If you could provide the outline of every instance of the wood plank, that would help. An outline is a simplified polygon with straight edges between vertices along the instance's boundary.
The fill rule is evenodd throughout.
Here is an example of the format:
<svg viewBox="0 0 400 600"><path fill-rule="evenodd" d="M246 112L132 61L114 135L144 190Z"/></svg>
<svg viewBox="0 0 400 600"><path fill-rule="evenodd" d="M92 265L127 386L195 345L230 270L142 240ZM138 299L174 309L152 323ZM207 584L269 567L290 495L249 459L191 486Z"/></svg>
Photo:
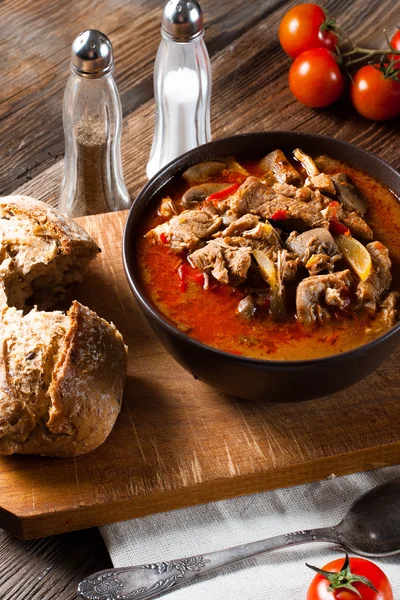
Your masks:
<svg viewBox="0 0 400 600"><path fill-rule="evenodd" d="M352 109L347 98L326 110L314 110L301 105L293 98L287 84L287 72L291 61L280 49L276 36L268 33L277 31L279 22L287 8L287 4L253 25L231 44L215 54L212 61L214 83L212 109L212 124L214 138L224 137L238 133L262 130L293 130L330 135L356 144L374 152L396 168L400 168L400 154L397 150L400 124L399 119L384 123L375 123L365 120ZM130 195L134 199L146 181L145 169L150 151L154 124L154 101L150 99L125 118L122 136L122 159L125 178ZM53 205L57 205L63 169L62 162L58 162L17 189L17 193L32 195ZM366 10L365 19L370 32L370 45L379 45L382 34L382 23L395 22L395 6L383 3L373 10ZM337 14L344 27L367 44L361 35L361 25L357 17L357 4L337 3L327 5L331 13ZM235 26L242 12L232 11L233 32L238 31Z"/></svg>
<svg viewBox="0 0 400 600"><path fill-rule="evenodd" d="M396 352L380 369L348 391L326 398L303 403L273 404L248 402L225 396L197 381L174 362L158 342L131 294L124 275L121 254L122 230L126 212L82 218L80 221L103 249L77 292L78 299L114 323L121 331L129 348L128 376L122 412L108 440L93 453L74 459L54 459L24 456L3 457L0 462L0 525L16 535L28 538L43 536L234 496L321 479L333 473L338 475L400 462L400 351ZM343 414L349 426L343 426Z"/></svg>
<svg viewBox="0 0 400 600"><path fill-rule="evenodd" d="M98 530L92 529L84 532L77 532L38 541L24 541L16 539L9 534L0 530L0 553L1 559L0 582L0 599L5 600L77 600L76 590L79 581L95 571L105 569L112 566L110 559Z"/></svg>
<svg viewBox="0 0 400 600"><path fill-rule="evenodd" d="M7 0L0 4L0 21L5 29L20 33L7 36L8 41L3 57L6 63L5 81L0 108L0 135L2 147L0 165L0 195L5 195L30 180L60 159L64 150L64 139L62 127L62 99L69 72L70 45L77 34L88 27L96 27L109 35L114 47L116 70L116 81L120 92L124 116L128 115L154 96L152 79L155 55L160 41L159 29L163 3L158 0L99 0L94 7L83 0L74 0L73 4L50 0L41 0L34 2ZM231 11L232 3L228 0L206 0L202 3L207 24L207 39L212 56L269 14L282 0L256 0L249 11L245 4L237 3L236 10ZM29 44L34 45L34 51L27 54L26 49Z"/></svg>

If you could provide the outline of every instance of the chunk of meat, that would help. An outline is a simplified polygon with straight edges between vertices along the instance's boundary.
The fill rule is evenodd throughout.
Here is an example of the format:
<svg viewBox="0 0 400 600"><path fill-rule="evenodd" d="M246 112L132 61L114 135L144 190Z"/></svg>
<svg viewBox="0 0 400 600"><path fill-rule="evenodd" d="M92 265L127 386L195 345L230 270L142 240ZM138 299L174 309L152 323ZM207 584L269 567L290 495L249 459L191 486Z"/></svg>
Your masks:
<svg viewBox="0 0 400 600"><path fill-rule="evenodd" d="M229 237L233 235L238 235L242 233L247 230L250 230L256 227L259 223L259 219L257 216L250 214L246 214L232 222L225 230L223 230L221 235L224 237L228 236Z"/></svg>
<svg viewBox="0 0 400 600"><path fill-rule="evenodd" d="M296 148L293 152L294 157L301 163L306 172L309 177L311 177L319 175L319 171L313 159L308 155L303 152L300 148Z"/></svg>
<svg viewBox="0 0 400 600"><path fill-rule="evenodd" d="M368 207L366 199L358 189L354 185L349 177L343 173L338 173L332 177L336 190L338 199L342 205L344 209L351 212L354 211L358 213L362 216L366 213Z"/></svg>
<svg viewBox="0 0 400 600"><path fill-rule="evenodd" d="M235 194L230 198L230 203L231 211L239 217L248 213L259 214L260 207L276 196L275 192L267 185L261 182L259 178L250 175L239 188Z"/></svg>
<svg viewBox="0 0 400 600"><path fill-rule="evenodd" d="M277 197L260 207L257 213L264 218L279 221L279 225L302 231L312 228L321 227L328 228L328 222L323 216L317 206L312 203L308 203L278 195Z"/></svg>
<svg viewBox="0 0 400 600"><path fill-rule="evenodd" d="M258 217L254 215L248 214L232 222L226 229L222 231L221 235L227 243L240 246L246 245L254 249L280 249L281 245L281 241L277 232L268 221L264 223L259 221Z"/></svg>
<svg viewBox="0 0 400 600"><path fill-rule="evenodd" d="M276 258L277 270L281 283L284 284L295 280L297 273L299 267L301 263L300 259L294 254L289 252L285 249L281 249L276 254Z"/></svg>
<svg viewBox="0 0 400 600"><path fill-rule="evenodd" d="M273 190L278 194L291 198L295 198L299 190L296 186L284 183L277 182L279 183L274 183L272 186Z"/></svg>
<svg viewBox="0 0 400 600"><path fill-rule="evenodd" d="M316 196L315 192L308 187L303 187L301 188L297 188L297 190L295 196L298 200L305 202L315 201L316 197ZM287 194L282 194L285 195Z"/></svg>
<svg viewBox="0 0 400 600"><path fill-rule="evenodd" d="M246 278L251 262L251 249L247 246L241 247L231 246L223 240L219 238L210 242L205 246L194 252L188 256L189 262L196 268L211 274L221 283L226 284L230 283L237 284L242 283Z"/></svg>
<svg viewBox="0 0 400 600"><path fill-rule="evenodd" d="M391 329L396 323L399 317L400 295L398 292L390 292L381 304L375 318L372 323L368 331L370 333L375 337Z"/></svg>
<svg viewBox="0 0 400 600"><path fill-rule="evenodd" d="M158 208L158 215L165 217L171 217L174 215L178 214L178 210L173 200L169 197L166 197L162 199L160 204Z"/></svg>
<svg viewBox="0 0 400 600"><path fill-rule="evenodd" d="M356 295L360 305L364 307L370 314L374 314L377 308L378 303L382 293L390 288L392 280L391 269L391 261L388 249L379 241L368 243L366 247L371 256L372 262L372 271L368 278L364 281L360 281L357 287Z"/></svg>
<svg viewBox="0 0 400 600"><path fill-rule="evenodd" d="M297 317L300 322L305 325L321 324L331 318L330 307L342 310L350 303L350 298L349 294L352 282L350 271L348 269L340 272L314 276L306 278L301 282L297 288L296 299L296 307Z"/></svg>
<svg viewBox="0 0 400 600"><path fill-rule="evenodd" d="M321 192L326 193L332 196L336 196L336 189L333 182L332 178L328 175L323 173L317 174L319 175L309 177L306 181L305 186L310 185L316 189L320 190Z"/></svg>
<svg viewBox="0 0 400 600"><path fill-rule="evenodd" d="M339 202L331 201L326 208L321 211L325 218L329 220L337 220L348 228L354 236L369 241L373 239L373 232L372 230L365 221L358 213L345 211Z"/></svg>
<svg viewBox="0 0 400 600"><path fill-rule="evenodd" d="M192 165L182 174L183 179L190 185L194 185L203 183L207 182L211 179L221 176L226 167L225 163L221 161L206 161L208 162L203 162Z"/></svg>
<svg viewBox="0 0 400 600"><path fill-rule="evenodd" d="M259 249L262 247L266 248L268 247L272 249L277 250L281 248L281 241L279 235L269 222L263 223L259 222L253 229L247 230L243 232L243 237L248 240L252 242L252 246Z"/></svg>
<svg viewBox="0 0 400 600"><path fill-rule="evenodd" d="M329 203L330 199L321 196L321 189L312 189L307 185L304 187L298 188L292 185L281 183L276 183L272 185L272 189L278 194L291 198L295 198L304 202L314 202L318 205L319 211ZM328 187L323 185L321 180L321 188ZM309 181L314 178L308 178L306 182L311 182ZM324 177L329 177L322 174L320 174ZM315 188L319 188L316 184Z"/></svg>
<svg viewBox="0 0 400 600"><path fill-rule="evenodd" d="M286 241L286 246L300 258L302 263L309 271L311 275L315 275L324 270L332 271L336 262L342 258L339 250L332 236L328 230L324 228L316 228L307 231L299 235L297 232L292 232Z"/></svg>
<svg viewBox="0 0 400 600"><path fill-rule="evenodd" d="M270 153L261 160L258 164L258 168L261 173L271 177L271 173L273 179L278 182L291 184L300 185L302 181L300 174L294 168L290 163L283 152L279 149Z"/></svg>
<svg viewBox="0 0 400 600"><path fill-rule="evenodd" d="M377 279L377 287L382 291L389 289L392 281L391 269L392 263L389 254L389 250L380 241L375 241L368 244L366 247L370 254L372 259L373 268Z"/></svg>
<svg viewBox="0 0 400 600"><path fill-rule="evenodd" d="M220 205L222 203L215 204L211 201L204 201L201 207L202 211L208 214L212 217L217 217L221 216L222 217L223 212ZM224 210L228 210L229 206L230 205L226 205Z"/></svg>
<svg viewBox="0 0 400 600"><path fill-rule="evenodd" d="M199 208L200 203L204 201L207 197L216 192L232 187L232 183L205 183L189 188L183 195L181 201L182 206L187 209Z"/></svg>
<svg viewBox="0 0 400 600"><path fill-rule="evenodd" d="M200 241L208 238L222 226L222 220L220 216L212 215L205 211L199 210L193 210L189 211L185 211L180 214L173 217L168 221L156 227L145 235L155 242L169 244L172 250L178 252L184 249L193 250L197 246Z"/></svg>
<svg viewBox="0 0 400 600"><path fill-rule="evenodd" d="M343 211L343 214L340 220L350 230L353 235L367 241L373 239L373 231L364 220L361 216L354 212L347 212Z"/></svg>
<svg viewBox="0 0 400 600"><path fill-rule="evenodd" d="M296 199L278 195L268 186L264 184L256 177L249 177L240 187L236 193L230 200L231 210L239 216L249 213L258 215L266 219L270 219L281 220L283 225L303 231L310 228L319 227L328 227L328 222L322 215L317 206L312 203L307 203ZM277 219L280 215L281 219Z"/></svg>

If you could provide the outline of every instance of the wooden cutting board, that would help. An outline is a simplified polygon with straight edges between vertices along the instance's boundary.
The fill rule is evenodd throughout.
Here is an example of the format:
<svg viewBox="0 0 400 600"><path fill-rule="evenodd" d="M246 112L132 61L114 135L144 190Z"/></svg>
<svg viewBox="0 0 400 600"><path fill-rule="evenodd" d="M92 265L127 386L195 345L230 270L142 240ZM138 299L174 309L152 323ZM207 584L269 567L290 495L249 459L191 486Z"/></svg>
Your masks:
<svg viewBox="0 0 400 600"><path fill-rule="evenodd" d="M400 350L367 379L344 392L323 399L300 403L269 404L245 401L222 395L196 380L173 361L157 340L133 298L124 275L121 254L122 233L126 212L81 218L80 222L104 250L92 265L84 282L76 292L76 298L119 327L129 347L128 375L122 411L110 436L102 446L90 454L72 459L21 456L1 457L0 462L0 526L21 538L34 538L89 527L200 503L297 484L393 464L400 463Z"/></svg>

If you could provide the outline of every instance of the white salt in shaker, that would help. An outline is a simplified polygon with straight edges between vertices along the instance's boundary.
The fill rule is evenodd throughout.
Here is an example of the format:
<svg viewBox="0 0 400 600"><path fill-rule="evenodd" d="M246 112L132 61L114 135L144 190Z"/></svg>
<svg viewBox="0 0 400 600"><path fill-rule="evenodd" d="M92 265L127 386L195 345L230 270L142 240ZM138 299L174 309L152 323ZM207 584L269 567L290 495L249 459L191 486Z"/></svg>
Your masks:
<svg viewBox="0 0 400 600"><path fill-rule="evenodd" d="M156 58L154 73L154 91L156 106L156 121L152 148L147 168L147 175L149 179L165 165L181 154L195 147L211 140L210 117L211 79L211 66L207 50L203 38L204 34L202 9L196 0L170 0L164 8L161 31L162 38Z"/></svg>
<svg viewBox="0 0 400 600"><path fill-rule="evenodd" d="M112 75L114 66L111 42L104 34L96 30L92 29L80 33L73 43L71 50L71 72L64 95L63 114L65 145L64 175L61 187L59 210L73 217L122 210L130 207L131 201L123 179L120 148L122 113L118 91Z"/></svg>

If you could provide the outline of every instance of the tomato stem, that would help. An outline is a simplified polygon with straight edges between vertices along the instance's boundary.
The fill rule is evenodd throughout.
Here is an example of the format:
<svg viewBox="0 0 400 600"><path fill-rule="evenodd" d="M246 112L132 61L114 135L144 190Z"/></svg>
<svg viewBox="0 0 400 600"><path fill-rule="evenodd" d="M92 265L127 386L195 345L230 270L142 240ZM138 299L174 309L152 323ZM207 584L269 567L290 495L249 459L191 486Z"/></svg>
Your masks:
<svg viewBox="0 0 400 600"><path fill-rule="evenodd" d="M328 14L327 10L321 7L322 10L324 14L325 18L324 22L321 24L319 28L321 32L325 31L331 31L338 35L340 38L340 32L337 23L336 19L332 17Z"/></svg>
<svg viewBox="0 0 400 600"><path fill-rule="evenodd" d="M391 50L383 51L385 50L368 49L356 47L354 49L340 55L346 67L353 66L360 63L364 62L368 59L372 59L374 57L385 57L391 55L398 55L400 58L400 51L396 50ZM346 58L357 55L359 54L363 55L353 60L346 60Z"/></svg>
<svg viewBox="0 0 400 600"><path fill-rule="evenodd" d="M359 582L364 584L378 593L378 591L369 579L363 576L352 573L348 554L346 552L346 557L340 572L332 572L324 570L306 563L306 566L326 578L330 584L327 589L333 592L337 589L342 588L347 589L353 592L362 599L362 595L358 589L353 586L353 583Z"/></svg>

